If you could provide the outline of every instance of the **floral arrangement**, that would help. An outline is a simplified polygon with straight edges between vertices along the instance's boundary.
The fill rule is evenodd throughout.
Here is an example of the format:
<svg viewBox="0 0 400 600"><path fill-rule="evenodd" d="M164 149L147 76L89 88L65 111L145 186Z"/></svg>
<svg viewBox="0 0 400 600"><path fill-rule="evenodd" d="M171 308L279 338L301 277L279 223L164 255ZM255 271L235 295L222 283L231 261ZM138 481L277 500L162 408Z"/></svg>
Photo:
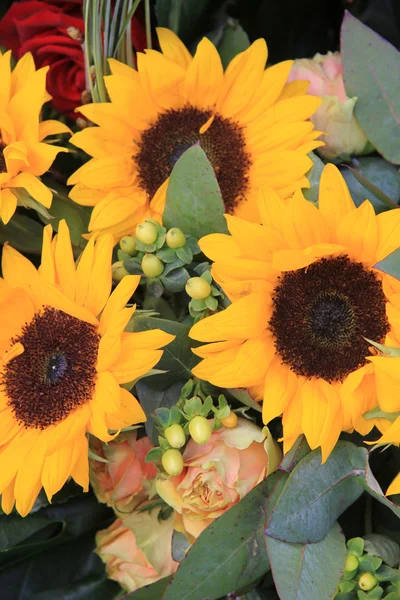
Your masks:
<svg viewBox="0 0 400 600"><path fill-rule="evenodd" d="M336 26L329 25L327 39L293 35L294 48L281 46L271 27L281 8L263 1L248 19L244 2L117 0L19 0L10 4L0 21L0 241L2 248L0 288L0 583L4 600L361 600L400 599L400 109L398 87L400 72L400 16L394 2L389 20L379 19L374 2L337 2ZM302 20L299 4L290 9ZM274 22L282 37L285 24Z"/></svg>

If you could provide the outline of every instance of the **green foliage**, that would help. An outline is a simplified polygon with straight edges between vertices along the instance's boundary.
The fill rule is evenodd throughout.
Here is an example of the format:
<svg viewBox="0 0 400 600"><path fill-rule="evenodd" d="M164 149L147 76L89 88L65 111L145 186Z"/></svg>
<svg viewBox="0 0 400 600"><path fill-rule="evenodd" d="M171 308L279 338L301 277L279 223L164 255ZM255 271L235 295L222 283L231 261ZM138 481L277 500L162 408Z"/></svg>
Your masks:
<svg viewBox="0 0 400 600"><path fill-rule="evenodd" d="M397 249L382 260L375 264L374 267L400 280L400 249Z"/></svg>
<svg viewBox="0 0 400 600"><path fill-rule="evenodd" d="M15 213L10 222L6 225L2 222L0 222L0 243L3 244L9 242L12 247L21 252L28 254L40 254L42 248L43 228L38 222L23 214Z"/></svg>
<svg viewBox="0 0 400 600"><path fill-rule="evenodd" d="M224 206L219 186L212 167L205 153L198 144L185 151L176 163L171 174L163 217L163 223L168 227L178 227L187 234L191 235L198 239L205 235L216 232L227 232L224 216Z"/></svg>
<svg viewBox="0 0 400 600"><path fill-rule="evenodd" d="M350 14L346 13L343 21L341 35L341 50L343 58L344 80L347 96L358 98L355 107L355 115L368 138L383 157L395 164L400 164L399 128L400 122L400 97L398 91L398 82L400 78L400 53L389 43Z"/></svg>
<svg viewBox="0 0 400 600"><path fill-rule="evenodd" d="M228 19L226 24L223 29L222 34L217 44L217 48L221 58L222 66L226 69L231 60L239 53L245 51L250 45L249 37L241 25L235 19Z"/></svg>
<svg viewBox="0 0 400 600"><path fill-rule="evenodd" d="M375 156L373 157L361 157L353 160L351 168L347 166L341 169L342 174L349 188L354 203L358 206L367 199L373 204L376 214L389 209L396 208L400 199L400 177L398 169L380 157Z"/></svg>

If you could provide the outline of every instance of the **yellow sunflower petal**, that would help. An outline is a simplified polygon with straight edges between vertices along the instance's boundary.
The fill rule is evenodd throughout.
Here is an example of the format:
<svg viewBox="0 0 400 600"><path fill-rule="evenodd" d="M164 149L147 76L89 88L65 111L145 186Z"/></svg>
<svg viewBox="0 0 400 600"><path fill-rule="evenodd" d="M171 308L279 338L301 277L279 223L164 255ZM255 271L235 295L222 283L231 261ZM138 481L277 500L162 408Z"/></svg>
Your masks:
<svg viewBox="0 0 400 600"><path fill-rule="evenodd" d="M110 296L101 315L99 333L103 333L108 327L115 313L117 313L124 308L136 289L140 281L140 276L132 275L123 278L123 279L117 286Z"/></svg>
<svg viewBox="0 0 400 600"><path fill-rule="evenodd" d="M18 470L15 482L14 492L16 503L16 508L21 516L25 516L30 512L42 486L41 481L41 477L45 456L47 449L47 437L45 432L40 432L30 450L25 457Z"/></svg>
<svg viewBox="0 0 400 600"><path fill-rule="evenodd" d="M254 336L261 334L266 328L272 312L272 304L270 299L261 293L255 293L238 300L223 311L200 321L193 326L190 331L189 336L196 340L209 342L238 339L248 339Z"/></svg>
<svg viewBox="0 0 400 600"><path fill-rule="evenodd" d="M357 208L348 213L341 221L338 227L337 234L337 242L347 247L350 255L356 259L364 262L374 264L378 242L378 232L376 216L372 205L369 201L365 201Z"/></svg>
<svg viewBox="0 0 400 600"><path fill-rule="evenodd" d="M39 123L39 141L43 140L47 137L51 135L62 134L67 133L72 134L71 129L65 124L59 121L55 120L47 120Z"/></svg>
<svg viewBox="0 0 400 600"><path fill-rule="evenodd" d="M88 271L88 265L85 261L79 276L84 276L86 270L86 276L89 280L84 306L91 311L93 315L99 315L109 298L112 285L111 260L113 245L113 237L109 234L103 234L98 240L95 246L93 263Z"/></svg>
<svg viewBox="0 0 400 600"><path fill-rule="evenodd" d="M138 207L133 196L126 196L123 194L114 193L107 196L96 205L91 215L89 226L89 231L97 229L101 230L114 225L125 221L130 218Z"/></svg>
<svg viewBox="0 0 400 600"><path fill-rule="evenodd" d="M17 207L17 199L13 192L9 189L4 189L4 188L0 190L0 213L1 219L5 225L8 223L14 214Z"/></svg>
<svg viewBox="0 0 400 600"><path fill-rule="evenodd" d="M214 261L218 260L223 254L227 255L233 258L240 255L240 250L236 241L230 236L223 234L211 234L201 238L199 241L199 245L203 253L209 258Z"/></svg>
<svg viewBox="0 0 400 600"><path fill-rule="evenodd" d="M1 505L3 512L7 515L11 513L14 507L15 503L14 489L15 483L15 477L11 482L3 491L1 495Z"/></svg>
<svg viewBox="0 0 400 600"><path fill-rule="evenodd" d="M130 340L125 338L121 347L121 354L117 360L110 367L114 375L119 383L127 383L135 380L141 376L144 375L156 365L162 357L163 351L161 350L142 350L139 352L132 351L130 344Z"/></svg>
<svg viewBox="0 0 400 600"><path fill-rule="evenodd" d="M101 187L107 189L124 186L128 186L133 184L135 177L135 173L133 167L133 162L130 156L114 156L116 157L98 158L93 158L72 174L68 181L68 185L79 184L79 183L95 189L101 184Z"/></svg>
<svg viewBox="0 0 400 600"><path fill-rule="evenodd" d="M147 418L142 408L136 398L124 388L120 388L120 408L117 414L109 414L106 416L108 427L112 430L117 430L132 425L146 422Z"/></svg>
<svg viewBox="0 0 400 600"><path fill-rule="evenodd" d="M90 409L87 403L76 408L62 421L55 425L48 428L49 433L48 440L48 453L49 455L57 451L65 444L72 443L73 440L84 435L85 430L90 418Z"/></svg>
<svg viewBox="0 0 400 600"><path fill-rule="evenodd" d="M400 493L400 473L399 473L392 482L388 488L386 492L386 496L387 496Z"/></svg>
<svg viewBox="0 0 400 600"><path fill-rule="evenodd" d="M111 372L108 371L99 373L97 378L94 398L94 402L98 403L104 413L110 412L113 413L118 411L120 407L120 389L117 380Z"/></svg>
<svg viewBox="0 0 400 600"><path fill-rule="evenodd" d="M354 210L355 207L345 181L339 170L332 164L327 164L324 168L321 176L319 190L319 208L331 230L335 232L339 224L347 214Z"/></svg>
<svg viewBox="0 0 400 600"><path fill-rule="evenodd" d="M41 483L46 493L49 502L51 502L53 495L59 491L71 475L74 466L78 459L80 454L86 450L86 437L84 433L70 444L65 444L55 452L45 457L41 477Z"/></svg>
<svg viewBox="0 0 400 600"><path fill-rule="evenodd" d="M268 260L271 258L270 239L266 228L255 223L251 223L230 215L225 215L229 231L233 237L234 241L240 249L241 256L245 258L252 258L257 257L258 260ZM219 234L213 234L202 239L201 243L206 239ZM224 252L227 253L226 245L224 245Z"/></svg>
<svg viewBox="0 0 400 600"><path fill-rule="evenodd" d="M297 191L283 212L281 224L285 241L286 241L287 247L303 249L306 247L324 242L329 242L329 231L325 221L320 211L310 202L305 199L300 191Z"/></svg>
<svg viewBox="0 0 400 600"><path fill-rule="evenodd" d="M80 440L78 458L75 464L72 468L71 475L75 482L83 488L83 491L87 492L89 488L89 474L88 451L88 440L86 436L83 436Z"/></svg>
<svg viewBox="0 0 400 600"><path fill-rule="evenodd" d="M5 53L0 55L0 79L2 83L0 93L0 110L5 110L9 102L11 89L11 68L10 64L11 54L11 50Z"/></svg>
<svg viewBox="0 0 400 600"><path fill-rule="evenodd" d="M184 84L183 93L186 100L192 105L201 108L214 106L221 92L223 81L223 69L220 57L214 45L209 39L203 38L198 45L195 55L193 59L188 67Z"/></svg>
<svg viewBox="0 0 400 600"><path fill-rule="evenodd" d="M283 271L287 271L296 270L307 266L324 256L330 256L334 254L346 251L346 246L342 246L337 244L329 244L319 243L304 249L305 250L280 250L273 253L272 264L275 269Z"/></svg>
<svg viewBox="0 0 400 600"><path fill-rule="evenodd" d="M0 493L8 486L15 476L22 463L25 459L31 450L40 434L40 430L36 429L22 430L8 443L0 448L0 458L2 466L0 473Z"/></svg>
<svg viewBox="0 0 400 600"><path fill-rule="evenodd" d="M39 272L41 277L48 283L54 285L56 282L56 273L54 261L54 255L52 247L52 241L53 237L52 232L52 225L46 225L43 230L43 238L41 260L41 264L39 268Z"/></svg>
<svg viewBox="0 0 400 600"><path fill-rule="evenodd" d="M76 280L76 276L75 263L72 248L69 229L64 219L62 219L59 224L58 233L56 238L55 253L54 255L57 280L66 296L72 300L75 300Z"/></svg>
<svg viewBox="0 0 400 600"><path fill-rule="evenodd" d="M166 28L158 27L156 30L162 51L165 56L185 69L189 66L192 60L192 57L186 47L176 35L174 32Z"/></svg>
<svg viewBox="0 0 400 600"><path fill-rule="evenodd" d="M262 415L263 423L268 424L274 418L282 414L296 391L297 383L297 377L287 366L282 364L281 357L277 356L271 361L266 374L264 388L264 393L262 409Z"/></svg>
<svg viewBox="0 0 400 600"><path fill-rule="evenodd" d="M400 357L391 358L380 356L372 356L367 358L375 367L376 390L379 404L382 409L387 412L395 412L400 410Z"/></svg>
<svg viewBox="0 0 400 600"><path fill-rule="evenodd" d="M40 278L37 271L31 262L19 252L7 244L3 247L2 262L2 268L3 276L7 283L11 287L22 287L32 291L35 295L39 295Z"/></svg>
<svg viewBox="0 0 400 600"><path fill-rule="evenodd" d="M376 252L375 260L377 262L383 259L395 250L400 246L400 210L397 209L378 214L376 218L378 229L378 246Z"/></svg>

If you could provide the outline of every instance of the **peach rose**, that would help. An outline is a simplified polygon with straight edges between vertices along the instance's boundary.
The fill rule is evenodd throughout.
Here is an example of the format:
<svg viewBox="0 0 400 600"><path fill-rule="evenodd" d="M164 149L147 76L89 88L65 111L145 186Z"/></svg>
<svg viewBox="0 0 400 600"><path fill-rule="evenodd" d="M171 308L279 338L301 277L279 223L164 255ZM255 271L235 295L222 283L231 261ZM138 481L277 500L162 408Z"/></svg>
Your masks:
<svg viewBox="0 0 400 600"><path fill-rule="evenodd" d="M147 436L137 439L137 430L121 433L117 438L107 444L103 444L95 438L91 439L91 450L100 457L106 459L107 463L99 461L93 458L90 459L90 482L99 501L124 512L129 512L140 502L152 496L152 486L157 470L154 464L145 462L145 456L152 447L150 440Z"/></svg>
<svg viewBox="0 0 400 600"><path fill-rule="evenodd" d="M343 66L340 52L328 52L327 55L316 54L312 59L299 59L295 61L287 81L302 80L310 80L309 93L323 98L323 102L311 119L317 129L324 132L320 139L325 142L325 146L319 148L318 152L327 158L333 158L341 155L362 154L372 149L367 140L354 115L354 108L357 98L347 98L343 80Z"/></svg>
<svg viewBox="0 0 400 600"><path fill-rule="evenodd" d="M173 560L171 551L173 528L173 516L165 520L158 520L158 510L154 509L150 512L134 512L122 519L118 519L107 529L98 532L96 536L96 552L106 565L106 570L109 578L115 580L128 592L132 592L141 587L152 583L175 572L179 564Z"/></svg>
<svg viewBox="0 0 400 600"><path fill-rule="evenodd" d="M270 434L267 428L261 429L249 420L239 417L237 426L233 428L223 428L213 433L208 443L200 445L190 440L183 454L185 467L180 475L166 479L158 479L156 483L157 492L165 502L175 509L175 529L185 534L191 544L208 525L239 501L265 477L275 470L281 458L281 450Z"/></svg>

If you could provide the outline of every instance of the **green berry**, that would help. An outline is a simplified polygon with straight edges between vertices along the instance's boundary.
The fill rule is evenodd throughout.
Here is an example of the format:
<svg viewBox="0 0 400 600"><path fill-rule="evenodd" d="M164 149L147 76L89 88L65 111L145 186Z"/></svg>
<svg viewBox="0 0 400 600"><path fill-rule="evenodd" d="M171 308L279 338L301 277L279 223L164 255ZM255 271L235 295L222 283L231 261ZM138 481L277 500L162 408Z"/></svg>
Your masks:
<svg viewBox="0 0 400 600"><path fill-rule="evenodd" d="M125 276L129 275L129 273L124 266L124 265L123 261L116 261L112 266L112 277L114 281L121 281Z"/></svg>
<svg viewBox="0 0 400 600"><path fill-rule="evenodd" d="M121 250L125 252L131 256L135 253L136 249L136 246L134 237L130 236L126 236L121 239L119 243Z"/></svg>
<svg viewBox="0 0 400 600"><path fill-rule="evenodd" d="M173 476L179 475L182 472L184 464L182 454L177 449L171 448L166 451L162 456L162 465L167 474Z"/></svg>
<svg viewBox="0 0 400 600"><path fill-rule="evenodd" d="M354 571L358 568L359 562L357 558L354 554L348 554L346 560L345 566L345 570L346 572L350 572Z"/></svg>
<svg viewBox="0 0 400 600"><path fill-rule="evenodd" d="M362 574L358 582L358 584L361 589L365 591L369 591L373 589L378 584L378 580L376 578L372 573L367 572Z"/></svg>
<svg viewBox="0 0 400 600"><path fill-rule="evenodd" d="M148 245L153 244L156 240L158 236L157 227L152 223L148 221L141 222L136 228L136 236L138 240L144 244Z"/></svg>
<svg viewBox="0 0 400 600"><path fill-rule="evenodd" d="M178 228L171 228L168 232L166 236L166 242L168 247L173 249L183 247L186 243L186 238L183 232Z"/></svg>
<svg viewBox="0 0 400 600"><path fill-rule="evenodd" d="M205 279L201 277L193 277L188 280L186 284L185 289L188 295L192 298L196 300L201 300L207 298L211 293L211 287L209 283Z"/></svg>
<svg viewBox="0 0 400 600"><path fill-rule="evenodd" d="M153 278L157 277L162 274L164 268L164 264L158 257L153 254L146 254L143 258L141 264L142 269L145 276Z"/></svg>
<svg viewBox="0 0 400 600"><path fill-rule="evenodd" d="M211 422L202 416L195 416L189 423L189 432L193 440L197 443L201 445L206 444L209 440L211 436L212 431Z"/></svg>
<svg viewBox="0 0 400 600"><path fill-rule="evenodd" d="M177 424L174 424L169 427L165 429L164 434L165 437L172 448L180 448L184 445L186 441L186 437L183 429L181 425Z"/></svg>

